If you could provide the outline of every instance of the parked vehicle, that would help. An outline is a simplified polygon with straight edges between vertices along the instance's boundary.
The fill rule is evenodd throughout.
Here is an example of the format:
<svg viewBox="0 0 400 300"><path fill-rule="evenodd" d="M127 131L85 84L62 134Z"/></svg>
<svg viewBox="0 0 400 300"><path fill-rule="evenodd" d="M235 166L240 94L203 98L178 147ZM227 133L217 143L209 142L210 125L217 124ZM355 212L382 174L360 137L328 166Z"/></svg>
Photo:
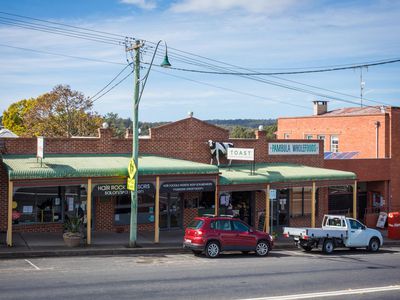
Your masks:
<svg viewBox="0 0 400 300"><path fill-rule="evenodd" d="M272 237L268 234L254 229L244 222L236 218L229 216L222 216L207 215L200 217L196 217L186 229L183 243L183 247L192 250L196 256L204 252L207 257L211 258L215 258L223 251L242 251L244 254L254 250L258 256L267 256L273 245Z"/></svg>
<svg viewBox="0 0 400 300"><path fill-rule="evenodd" d="M335 248L339 247L356 248L366 247L366 249L372 252L377 252L383 244L383 239L381 233L377 230L368 228L363 224L355 219L343 216L329 215L325 215L322 224L322 228L303 228L285 227L283 233L285 237L293 236L297 246L300 247L306 251L310 251L314 248L322 247L322 252L329 254L333 252Z"/></svg>

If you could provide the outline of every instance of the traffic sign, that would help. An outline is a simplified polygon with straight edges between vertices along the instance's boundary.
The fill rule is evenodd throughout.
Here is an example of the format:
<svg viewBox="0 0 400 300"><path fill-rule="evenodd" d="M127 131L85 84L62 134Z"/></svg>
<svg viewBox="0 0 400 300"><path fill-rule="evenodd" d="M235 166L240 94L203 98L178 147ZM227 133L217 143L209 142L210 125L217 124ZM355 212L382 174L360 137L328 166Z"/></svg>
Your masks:
<svg viewBox="0 0 400 300"><path fill-rule="evenodd" d="M127 180L127 189L133 191L135 191L135 187L136 187L135 183L135 179L129 178Z"/></svg>
<svg viewBox="0 0 400 300"><path fill-rule="evenodd" d="M134 159L132 158L129 163L128 170L129 178L133 179L135 177L137 170L137 169Z"/></svg>

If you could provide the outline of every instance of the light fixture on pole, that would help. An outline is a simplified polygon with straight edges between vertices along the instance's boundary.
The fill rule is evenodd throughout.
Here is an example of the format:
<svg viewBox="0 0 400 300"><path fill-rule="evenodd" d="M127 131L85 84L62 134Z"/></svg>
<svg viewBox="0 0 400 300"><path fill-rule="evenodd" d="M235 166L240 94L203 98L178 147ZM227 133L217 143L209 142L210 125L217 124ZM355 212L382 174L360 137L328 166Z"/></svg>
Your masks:
<svg viewBox="0 0 400 300"><path fill-rule="evenodd" d="M143 79L140 81L140 49L143 45L143 42L136 40L134 45L130 48L126 47L126 51L135 51L134 62L134 99L132 125L133 130L132 143L132 156L128 168L128 173L129 175L127 183L127 188L131 190L131 205L130 228L130 232L129 247L135 247L137 242L137 212L138 200L137 196L138 174L138 154L139 150L138 127L138 113L139 105L143 92L145 86L159 46L162 41L161 39L157 44L152 59L147 72ZM161 65L163 67L170 67L171 65L169 62L167 54L167 46L165 42L166 50L164 60ZM142 82L141 87L140 82Z"/></svg>

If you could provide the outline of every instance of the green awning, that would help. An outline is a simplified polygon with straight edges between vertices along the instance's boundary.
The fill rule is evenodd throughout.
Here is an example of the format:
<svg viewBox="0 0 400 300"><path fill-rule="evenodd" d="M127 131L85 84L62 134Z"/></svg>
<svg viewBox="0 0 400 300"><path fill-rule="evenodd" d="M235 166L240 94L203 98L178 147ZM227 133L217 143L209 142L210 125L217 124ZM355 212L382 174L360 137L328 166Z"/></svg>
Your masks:
<svg viewBox="0 0 400 300"><path fill-rule="evenodd" d="M20 155L3 155L2 160L8 172L10 180L34 179L57 178L96 177L128 176L127 169L131 156L122 154L75 154L55 155L48 154L43 161L42 166L34 156ZM213 165L199 163L183 160L150 155L139 155L138 171L140 176L151 175L173 175L206 174L218 174L218 167Z"/></svg>
<svg viewBox="0 0 400 300"><path fill-rule="evenodd" d="M345 180L356 179L356 174L349 172L335 170L322 168L310 167L302 165L286 163L257 163L255 166L255 174L251 175L250 170L251 166L250 164L244 165L233 165L230 167L224 166L219 169L221 173L219 181L220 185L251 184L256 184L280 182L294 182L309 181L332 180Z"/></svg>

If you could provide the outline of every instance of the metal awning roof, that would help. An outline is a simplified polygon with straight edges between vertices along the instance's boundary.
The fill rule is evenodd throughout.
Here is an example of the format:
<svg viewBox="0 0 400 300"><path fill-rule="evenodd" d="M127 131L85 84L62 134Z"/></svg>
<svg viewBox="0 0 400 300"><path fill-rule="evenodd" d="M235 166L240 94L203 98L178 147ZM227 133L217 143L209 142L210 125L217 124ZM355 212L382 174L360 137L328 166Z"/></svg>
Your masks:
<svg viewBox="0 0 400 300"><path fill-rule="evenodd" d="M57 178L97 177L128 176L128 166L131 156L122 154L64 154L66 155L48 154L43 161L42 166L33 155L3 155L2 160L8 172L10 180L36 179ZM161 175L218 174L218 166L182 160L150 155L139 155L138 171L140 176L151 175Z"/></svg>
<svg viewBox="0 0 400 300"><path fill-rule="evenodd" d="M283 163L257 163L255 166L255 172L252 176L250 170L251 164L243 165L236 165L220 167L219 169L221 173L219 183L221 185L252 184L256 184L282 182L318 181L323 180L329 180L331 181L356 179L356 173L328 169L312 167L297 164Z"/></svg>

